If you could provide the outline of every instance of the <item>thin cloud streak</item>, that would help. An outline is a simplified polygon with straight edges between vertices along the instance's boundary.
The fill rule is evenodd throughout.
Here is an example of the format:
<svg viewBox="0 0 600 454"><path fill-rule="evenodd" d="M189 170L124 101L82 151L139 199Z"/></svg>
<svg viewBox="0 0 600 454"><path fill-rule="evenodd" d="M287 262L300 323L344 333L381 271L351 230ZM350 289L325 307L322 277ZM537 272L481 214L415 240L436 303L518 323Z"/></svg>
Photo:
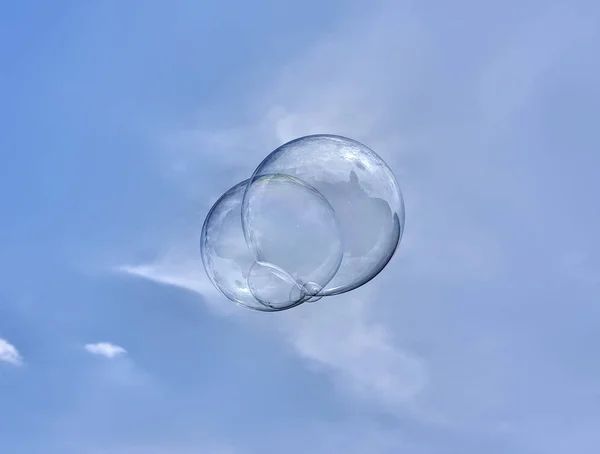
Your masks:
<svg viewBox="0 0 600 454"><path fill-rule="evenodd" d="M305 305L274 317L253 318L254 322L281 337L312 368L322 372L351 395L375 402L381 408L463 432L510 438L514 433L496 434L497 427L510 427L502 420L524 421L536 412L534 393L541 388L523 372L533 367L542 375L546 367L533 331L542 336L553 329L521 318L521 334L505 335L514 325L490 313L511 304L529 307L517 285L505 285L515 274L528 272L514 261L521 248L540 240L532 238L520 245L504 231L509 226L520 234L537 225L534 199L544 180L535 171L537 157L527 160L527 143L520 143L518 126L527 120L526 109L535 103L547 73L556 66L571 44L585 35L579 16L551 8L528 22L506 25L503 33L512 37L486 49L477 49L449 62L440 57L453 51L458 42L446 41L402 8L391 7L380 15L363 19L335 33L301 57L284 65L265 89L240 102L248 120L232 127L176 131L163 142L169 143L168 158L180 164L172 175L183 193L215 194L247 177L262 157L284 141L306 134L328 132L354 137L376 150L396 172L406 198L407 214L406 232L396 257L382 274L359 292ZM196 237L184 233L178 240L183 247L141 266L119 268L122 272L194 291L213 305L233 305L217 294L203 276ZM215 167L226 171L229 180L214 182L209 175ZM555 376L545 383L549 391L562 380ZM209 196L196 199L197 206L205 206ZM500 288L510 296L510 301L495 291ZM514 166L528 178L515 177ZM206 186L198 192L198 180Z"/></svg>

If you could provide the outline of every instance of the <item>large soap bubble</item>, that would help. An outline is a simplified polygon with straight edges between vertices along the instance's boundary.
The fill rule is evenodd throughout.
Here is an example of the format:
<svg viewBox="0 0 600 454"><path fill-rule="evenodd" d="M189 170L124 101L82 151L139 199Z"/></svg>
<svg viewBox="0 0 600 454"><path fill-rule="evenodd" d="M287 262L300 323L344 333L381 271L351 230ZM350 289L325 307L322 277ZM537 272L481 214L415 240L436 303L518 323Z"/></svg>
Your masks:
<svg viewBox="0 0 600 454"><path fill-rule="evenodd" d="M270 175L288 175L304 182L324 197L333 208L339 227L344 250L341 263L334 277L317 293L321 297L348 292L363 285L375 277L386 265L392 257L402 237L405 216L403 199L400 188L390 168L377 154L363 144L344 137L331 135L313 135L299 138L286 143L268 155L256 169L248 184L242 206L242 223L246 239L253 244L253 253L260 255L265 253L265 246L252 241L259 234L253 220L260 209L259 202L263 196L261 192L269 190L261 182L264 177ZM309 246L304 244L298 244L293 247L301 248Z"/></svg>
<svg viewBox="0 0 600 454"><path fill-rule="evenodd" d="M331 280L341 263L343 250L337 219L328 201L319 193L304 182L286 175L269 175L258 179L248 194L256 209L249 213L250 222L254 227L250 242L246 242L241 223L241 207L248 180L236 185L224 194L212 207L204 223L201 235L201 251L204 267L213 284L229 299L248 308L263 311L276 311L290 308L311 298Z"/></svg>

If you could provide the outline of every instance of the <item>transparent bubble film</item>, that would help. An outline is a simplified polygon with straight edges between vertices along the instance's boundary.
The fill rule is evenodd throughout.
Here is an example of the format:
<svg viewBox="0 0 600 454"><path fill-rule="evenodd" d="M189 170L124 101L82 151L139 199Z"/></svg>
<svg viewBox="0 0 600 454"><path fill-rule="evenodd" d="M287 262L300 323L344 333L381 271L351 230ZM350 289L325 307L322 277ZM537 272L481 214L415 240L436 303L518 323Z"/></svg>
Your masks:
<svg viewBox="0 0 600 454"><path fill-rule="evenodd" d="M398 182L387 164L374 152L363 144L344 137L331 135L311 135L292 140L273 151L258 166L250 178L227 191L211 208L203 225L200 242L203 265L211 281L220 292L233 302L251 309L268 312L285 310L306 302L318 302L322 297L346 293L367 283L383 270L394 254L402 237L405 219L404 201Z"/></svg>

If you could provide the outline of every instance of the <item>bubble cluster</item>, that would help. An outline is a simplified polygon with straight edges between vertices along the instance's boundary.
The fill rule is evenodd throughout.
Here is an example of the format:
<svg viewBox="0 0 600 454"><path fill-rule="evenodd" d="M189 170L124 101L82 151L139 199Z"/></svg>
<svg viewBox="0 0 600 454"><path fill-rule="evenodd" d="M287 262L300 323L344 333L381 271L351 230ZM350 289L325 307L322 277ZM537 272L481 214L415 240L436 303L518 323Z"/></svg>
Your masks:
<svg viewBox="0 0 600 454"><path fill-rule="evenodd" d="M273 151L258 165L251 177L228 190L211 208L203 225L200 244L203 263L208 276L219 291L235 303L258 311L282 311L303 303L319 301L322 297L346 293L367 283L383 270L394 254L401 240L405 219L404 204L400 188L390 168L377 154L363 144L345 137L330 135L311 135L292 140Z"/></svg>

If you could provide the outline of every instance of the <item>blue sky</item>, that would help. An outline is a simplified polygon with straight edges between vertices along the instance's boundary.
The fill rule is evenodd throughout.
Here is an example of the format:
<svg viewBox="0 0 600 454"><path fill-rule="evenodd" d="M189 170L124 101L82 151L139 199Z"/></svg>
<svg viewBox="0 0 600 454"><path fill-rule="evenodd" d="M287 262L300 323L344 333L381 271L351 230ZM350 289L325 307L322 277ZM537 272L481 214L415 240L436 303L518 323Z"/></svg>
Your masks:
<svg viewBox="0 0 600 454"><path fill-rule="evenodd" d="M531 454L596 453L600 444L600 244L598 121L600 117L599 8L593 1L419 2L388 1L226 2L209 1L45 2L31 0L0 5L0 194L2 250L0 266L0 453L101 454L394 453L500 453ZM262 157L285 141L310 133L343 134L364 142L384 157L396 174L406 198L406 232L396 257L378 278L355 292L277 314L256 314L231 305L210 286L199 261L198 238L205 212L222 192L248 176Z"/></svg>

